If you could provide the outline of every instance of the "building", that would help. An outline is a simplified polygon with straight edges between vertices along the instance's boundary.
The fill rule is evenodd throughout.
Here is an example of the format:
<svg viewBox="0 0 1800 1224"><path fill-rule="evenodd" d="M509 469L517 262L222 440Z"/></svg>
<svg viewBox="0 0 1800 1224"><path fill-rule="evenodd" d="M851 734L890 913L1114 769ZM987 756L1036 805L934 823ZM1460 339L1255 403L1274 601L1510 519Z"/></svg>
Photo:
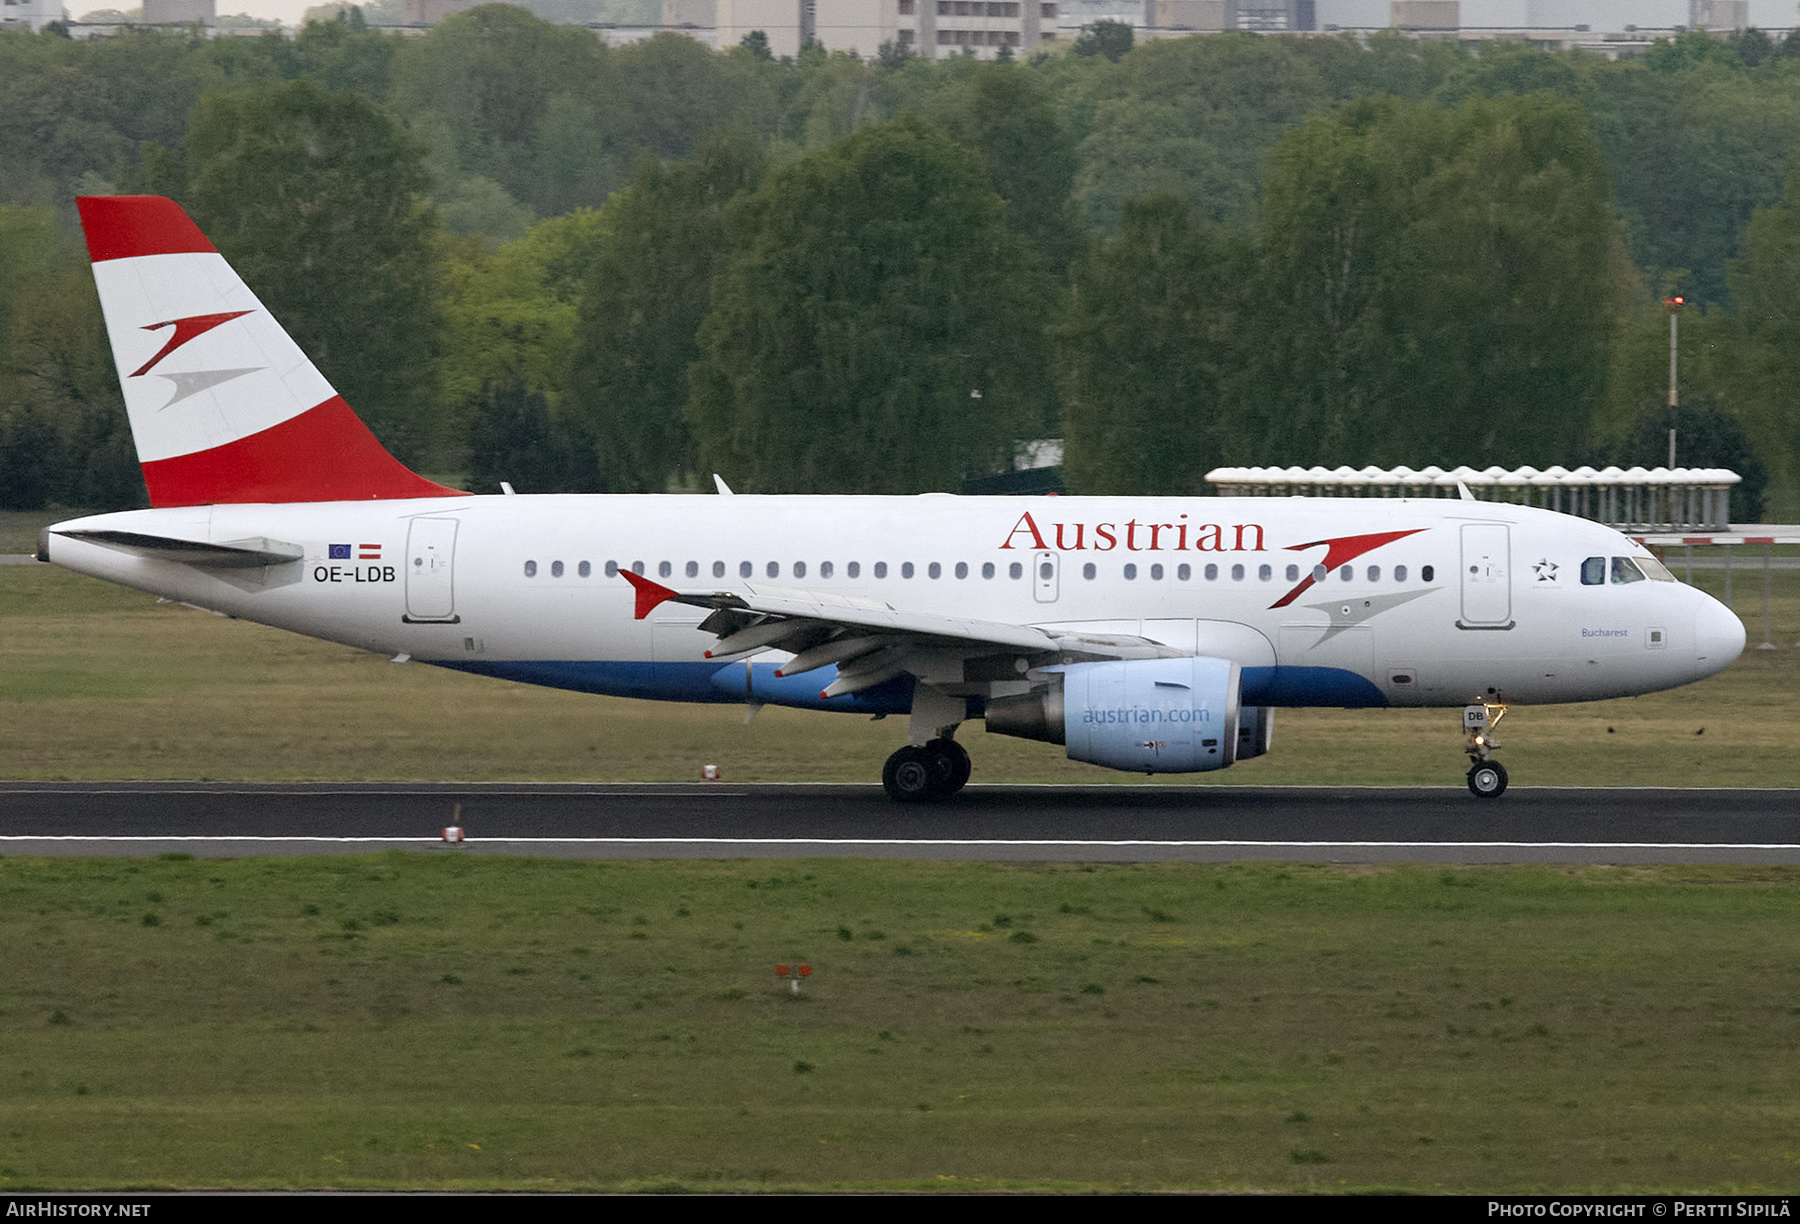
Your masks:
<svg viewBox="0 0 1800 1224"><path fill-rule="evenodd" d="M1749 0L1689 0L1689 26L1693 29L1723 32L1742 31L1750 25L1749 12Z"/></svg>
<svg viewBox="0 0 1800 1224"><path fill-rule="evenodd" d="M10 29L40 31L49 24L68 20L61 0L0 0L0 29Z"/></svg>
<svg viewBox="0 0 1800 1224"><path fill-rule="evenodd" d="M663 0L663 28L715 30L718 47L731 47L756 30L765 34L773 56L793 56L807 43L816 42L828 51L850 51L868 59L890 44L930 59L965 53L992 59L1006 47L1016 55L1033 49L1045 37L1054 37L1057 5L1043 0Z"/></svg>
<svg viewBox="0 0 1800 1224"><path fill-rule="evenodd" d="M1143 22L1144 31L1151 37L1166 36L1165 32L1212 32L1228 30L1243 30L1264 33L1282 33L1311 31L1317 29L1316 0L1145 0Z"/></svg>
<svg viewBox="0 0 1800 1224"><path fill-rule="evenodd" d="M1401 30L1427 32L1453 32L1461 29L1461 6L1458 0L1390 0L1388 26Z"/></svg>
<svg viewBox="0 0 1800 1224"><path fill-rule="evenodd" d="M199 24L211 27L217 25L216 0L144 0L142 23L148 25L190 25Z"/></svg>

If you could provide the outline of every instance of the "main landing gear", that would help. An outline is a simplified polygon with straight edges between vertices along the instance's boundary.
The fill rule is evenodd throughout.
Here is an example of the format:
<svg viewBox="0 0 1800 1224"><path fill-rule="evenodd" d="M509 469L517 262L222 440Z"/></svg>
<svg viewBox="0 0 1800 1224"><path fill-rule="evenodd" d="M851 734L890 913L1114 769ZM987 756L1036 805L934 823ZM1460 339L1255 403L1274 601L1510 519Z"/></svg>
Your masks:
<svg viewBox="0 0 1800 1224"><path fill-rule="evenodd" d="M936 738L921 747L907 745L897 750L888 759L883 770L883 784L891 799L905 803L926 802L945 798L959 791L969 779L972 766L968 752L951 738Z"/></svg>
<svg viewBox="0 0 1800 1224"><path fill-rule="evenodd" d="M1507 789L1508 777L1505 767L1490 757L1491 751L1500 747L1492 732L1506 712L1505 704L1483 702L1464 707L1463 725L1467 735L1465 750L1471 760L1466 782L1472 794L1479 798L1489 799L1499 797Z"/></svg>

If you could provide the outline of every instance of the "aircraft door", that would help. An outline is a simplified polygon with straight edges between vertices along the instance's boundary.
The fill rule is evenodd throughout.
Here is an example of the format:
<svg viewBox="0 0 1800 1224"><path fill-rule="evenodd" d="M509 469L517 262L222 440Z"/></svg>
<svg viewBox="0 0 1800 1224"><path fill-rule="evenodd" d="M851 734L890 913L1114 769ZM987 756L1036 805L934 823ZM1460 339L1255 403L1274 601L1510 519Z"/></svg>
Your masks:
<svg viewBox="0 0 1800 1224"><path fill-rule="evenodd" d="M1461 530L1461 597L1462 617L1458 622L1459 628L1504 629L1512 627L1510 607L1510 530L1507 524L1464 524Z"/></svg>
<svg viewBox="0 0 1800 1224"><path fill-rule="evenodd" d="M410 623L427 622L454 623L460 620L454 611L453 564L458 520L445 518L414 518L410 524L406 557L406 621Z"/></svg>
<svg viewBox="0 0 1800 1224"><path fill-rule="evenodd" d="M1036 601L1042 603L1055 603L1059 596L1059 554L1053 551L1040 551L1034 554L1033 563L1034 592Z"/></svg>

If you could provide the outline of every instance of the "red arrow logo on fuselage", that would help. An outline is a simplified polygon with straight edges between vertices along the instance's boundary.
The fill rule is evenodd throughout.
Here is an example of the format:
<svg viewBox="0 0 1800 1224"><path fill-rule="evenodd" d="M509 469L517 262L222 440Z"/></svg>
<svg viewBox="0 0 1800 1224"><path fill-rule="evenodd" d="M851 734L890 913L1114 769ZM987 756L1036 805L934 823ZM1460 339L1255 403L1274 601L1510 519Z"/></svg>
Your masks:
<svg viewBox="0 0 1800 1224"><path fill-rule="evenodd" d="M175 331L165 345L146 363L130 376L137 377L146 374L174 350L221 324L252 312L248 310L187 317L144 326L141 330L154 331L173 326Z"/></svg>
<svg viewBox="0 0 1800 1224"><path fill-rule="evenodd" d="M1289 551L1304 550L1323 545L1328 546L1328 552L1320 564L1327 574L1364 554L1391 542L1419 532L1425 529L1412 529L1401 531L1377 533L1323 540L1288 546ZM1316 578L1310 572L1291 591L1269 607L1273 609L1286 606L1315 584Z"/></svg>

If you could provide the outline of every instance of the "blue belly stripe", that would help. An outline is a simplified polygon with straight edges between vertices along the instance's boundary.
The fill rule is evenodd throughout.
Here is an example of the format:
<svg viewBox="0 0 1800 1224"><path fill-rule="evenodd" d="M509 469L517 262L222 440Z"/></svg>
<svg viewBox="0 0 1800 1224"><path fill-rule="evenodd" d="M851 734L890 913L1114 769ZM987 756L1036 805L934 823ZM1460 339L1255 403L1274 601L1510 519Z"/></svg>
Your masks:
<svg viewBox="0 0 1800 1224"><path fill-rule="evenodd" d="M448 669L553 688L651 700L710 703L760 702L791 707L863 714L902 714L910 712L913 680L905 674L853 695L821 701L818 694L838 676L834 665L799 676L775 678L776 663L752 663L747 691L743 663L582 661L496 661L452 659L433 662ZM1242 702L1248 706L1363 708L1388 704L1380 689L1367 678L1342 668L1290 667L1246 667L1241 672ZM983 702L971 699L970 717L979 716Z"/></svg>

